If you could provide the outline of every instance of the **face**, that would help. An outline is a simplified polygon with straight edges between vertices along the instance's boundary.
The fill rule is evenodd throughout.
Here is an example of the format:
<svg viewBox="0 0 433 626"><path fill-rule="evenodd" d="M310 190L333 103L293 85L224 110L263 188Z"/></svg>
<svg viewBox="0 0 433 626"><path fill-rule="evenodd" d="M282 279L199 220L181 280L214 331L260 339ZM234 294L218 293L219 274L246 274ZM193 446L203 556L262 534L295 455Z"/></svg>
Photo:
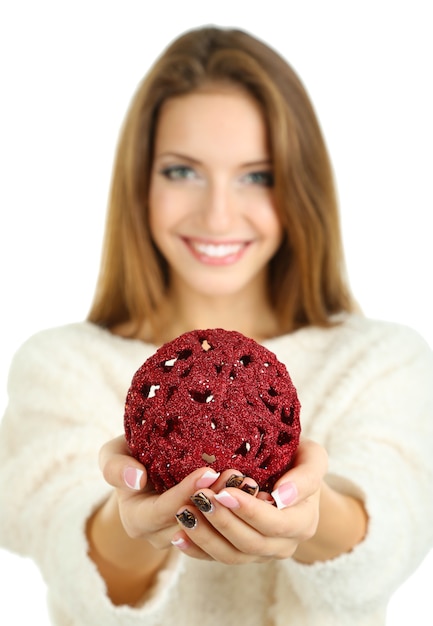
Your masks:
<svg viewBox="0 0 433 626"><path fill-rule="evenodd" d="M200 91L167 100L161 109L156 133L154 158L149 196L149 209L151 232L156 245L169 264L171 290L193 291L208 297L235 295L266 290L267 264L278 248L282 237L282 230L275 208L273 189L273 177L265 123L258 104L247 94L239 89L226 87L211 91Z"/></svg>

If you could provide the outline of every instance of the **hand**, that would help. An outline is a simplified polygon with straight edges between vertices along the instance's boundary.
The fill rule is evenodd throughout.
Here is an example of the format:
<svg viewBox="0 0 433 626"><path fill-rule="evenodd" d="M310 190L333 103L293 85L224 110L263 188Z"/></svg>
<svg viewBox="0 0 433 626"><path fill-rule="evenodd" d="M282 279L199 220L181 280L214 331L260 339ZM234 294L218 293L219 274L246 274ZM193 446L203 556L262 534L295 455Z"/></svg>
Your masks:
<svg viewBox="0 0 433 626"><path fill-rule="evenodd" d="M141 600L146 591L152 584L158 571L163 567L170 554L171 538L177 527L175 512L187 499L194 490L210 486L219 475L206 469L198 470L173 489L159 497L148 483L145 468L129 455L125 440L122 435L104 445L100 453L100 464L104 477L114 488L110 496L89 518L86 527L89 550L89 556L94 562L105 581L108 594L114 604L134 604Z"/></svg>
<svg viewBox="0 0 433 626"><path fill-rule="evenodd" d="M220 475L206 467L198 469L187 477L180 483L161 495L156 493L148 481L146 468L129 454L125 438L121 436L110 441L103 446L100 452L99 461L105 480L115 488L113 495L117 503L119 515L123 526L128 536L133 539L144 539L155 548L160 550L171 547L171 540L178 527L175 514L178 509L190 501L191 494L198 490L210 487Z"/></svg>
<svg viewBox="0 0 433 626"><path fill-rule="evenodd" d="M277 506L272 505L273 501L267 493L260 492L254 497L242 489L242 485L254 484L249 477L245 479L240 488L226 487L226 481L234 472L230 470L223 473L213 484L211 489L203 488L196 492L200 509L190 502L177 510L177 517L183 528L173 536L172 542L189 555L196 558L215 560L227 564L236 564L290 558L301 543L314 536L319 522L319 506L322 481L327 468L327 454L322 447L311 441L302 441L299 447L293 468L277 481L273 494Z"/></svg>

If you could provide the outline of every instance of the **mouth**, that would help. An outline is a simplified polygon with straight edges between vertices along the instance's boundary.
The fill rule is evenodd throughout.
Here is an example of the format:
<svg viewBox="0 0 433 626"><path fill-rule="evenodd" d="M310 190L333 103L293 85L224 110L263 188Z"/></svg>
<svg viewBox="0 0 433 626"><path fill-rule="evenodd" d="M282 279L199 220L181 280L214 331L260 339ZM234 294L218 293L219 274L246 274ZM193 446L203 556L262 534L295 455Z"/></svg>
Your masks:
<svg viewBox="0 0 433 626"><path fill-rule="evenodd" d="M192 253L194 257L204 263L215 265L226 265L234 263L242 257L250 242L241 241L219 242L212 242L194 239L184 238L184 241Z"/></svg>

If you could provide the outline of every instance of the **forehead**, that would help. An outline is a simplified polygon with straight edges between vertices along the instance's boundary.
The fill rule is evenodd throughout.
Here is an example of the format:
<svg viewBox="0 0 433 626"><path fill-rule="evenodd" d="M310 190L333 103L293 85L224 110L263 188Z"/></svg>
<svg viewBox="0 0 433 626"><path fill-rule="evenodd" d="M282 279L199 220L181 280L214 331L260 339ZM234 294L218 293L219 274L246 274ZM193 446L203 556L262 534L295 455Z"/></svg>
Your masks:
<svg viewBox="0 0 433 626"><path fill-rule="evenodd" d="M268 144L265 118L258 102L245 90L234 85L217 84L204 87L187 94L170 98L163 103L159 113L156 131L156 152L163 150L175 150L184 146L199 150L212 149L216 150L223 145L242 152L268 152Z"/></svg>

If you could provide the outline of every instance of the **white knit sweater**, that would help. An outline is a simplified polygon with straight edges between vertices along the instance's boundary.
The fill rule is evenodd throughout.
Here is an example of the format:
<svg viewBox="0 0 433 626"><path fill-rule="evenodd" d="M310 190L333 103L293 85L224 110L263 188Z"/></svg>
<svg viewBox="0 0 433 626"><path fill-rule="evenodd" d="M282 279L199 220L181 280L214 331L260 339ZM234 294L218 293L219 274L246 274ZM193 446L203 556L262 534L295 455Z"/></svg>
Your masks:
<svg viewBox="0 0 433 626"><path fill-rule="evenodd" d="M112 605L94 563L88 558L84 528L90 513L109 493L96 463L100 445L123 431L123 404L133 373L156 348L138 341L119 338L87 322L37 333L17 353L10 368L9 403L0 430L0 544L20 554L31 556L38 564L47 583L52 621L59 626L213 626L220 624L227 626L375 626L384 624L387 599L417 566L433 544L433 353L413 330L397 325L367 320L359 316L346 316L341 324L329 329L308 328L264 342L286 364L300 395L303 435L324 444L330 456L328 481L333 487L364 499L370 517L367 538L352 551L328 562L305 565L291 559L264 564L231 567L187 557L176 550L151 593L136 607Z"/></svg>

